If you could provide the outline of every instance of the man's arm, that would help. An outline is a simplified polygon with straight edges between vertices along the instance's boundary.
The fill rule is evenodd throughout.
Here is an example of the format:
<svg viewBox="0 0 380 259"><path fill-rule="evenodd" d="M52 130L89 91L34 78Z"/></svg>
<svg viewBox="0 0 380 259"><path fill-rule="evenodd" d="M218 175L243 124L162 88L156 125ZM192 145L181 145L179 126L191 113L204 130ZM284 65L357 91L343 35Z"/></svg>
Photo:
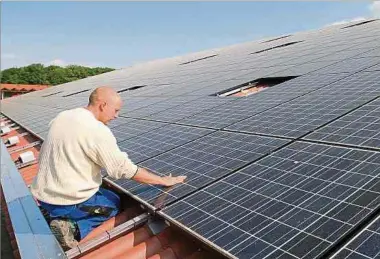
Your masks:
<svg viewBox="0 0 380 259"><path fill-rule="evenodd" d="M91 144L91 148L84 148L90 158L96 163L102 167L107 171L107 174L116 179L126 178L128 179L132 179L141 183L162 185L165 186L171 186L183 182L187 178L184 176L172 177L171 175L162 177L155 174L144 168L137 167L128 157L126 153L120 151L115 138L110 130L99 136L97 134L95 139L88 142Z"/></svg>
<svg viewBox="0 0 380 259"><path fill-rule="evenodd" d="M137 172L132 179L138 182L148 184L154 184L166 186L170 186L174 185L178 183L182 183L186 180L186 176L180 176L174 177L170 175L168 176L164 176L162 177L155 174L144 168L139 167L137 171Z"/></svg>

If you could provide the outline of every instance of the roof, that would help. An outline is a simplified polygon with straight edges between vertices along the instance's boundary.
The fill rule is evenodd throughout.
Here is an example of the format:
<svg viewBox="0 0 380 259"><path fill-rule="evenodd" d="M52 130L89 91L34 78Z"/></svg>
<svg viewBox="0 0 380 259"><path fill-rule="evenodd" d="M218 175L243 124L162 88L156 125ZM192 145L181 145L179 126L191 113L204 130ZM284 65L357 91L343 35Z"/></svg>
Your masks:
<svg viewBox="0 0 380 259"><path fill-rule="evenodd" d="M302 32L274 39L266 39L147 63L88 78L2 101L2 112L8 117L43 139L46 135L49 121L62 110L86 105L90 90L100 85L108 85L119 91L125 103L119 118L109 125L115 136L122 151L126 151L134 162L159 174L186 174L188 178L185 184L166 189L138 184L132 181L116 180L104 175L104 184L135 201L143 211L159 218L194 241L200 242L206 250L231 258L330 258L335 255L339 258L376 258L380 251L376 241L380 233L373 225L380 211L380 99L380 20L332 26L313 31ZM221 93L260 82L271 82L265 90L246 96L217 96ZM375 236L363 241L363 233ZM151 244L162 244L158 236Z"/></svg>
<svg viewBox="0 0 380 259"><path fill-rule="evenodd" d="M32 91L36 91L45 89L49 87L49 85L37 85L19 84L0 84L0 88L1 90L16 91L28 91L26 92Z"/></svg>

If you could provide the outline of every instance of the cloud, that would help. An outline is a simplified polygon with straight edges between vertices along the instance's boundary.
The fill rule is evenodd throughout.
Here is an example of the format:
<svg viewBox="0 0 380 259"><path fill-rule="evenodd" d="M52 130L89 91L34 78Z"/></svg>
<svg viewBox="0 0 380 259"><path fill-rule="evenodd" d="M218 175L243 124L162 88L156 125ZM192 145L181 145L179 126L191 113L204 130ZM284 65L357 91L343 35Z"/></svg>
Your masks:
<svg viewBox="0 0 380 259"><path fill-rule="evenodd" d="M54 60L44 63L45 66L48 66L52 65L56 66L60 66L64 67L68 65L67 62L63 61L65 60L59 59L54 59Z"/></svg>
<svg viewBox="0 0 380 259"><path fill-rule="evenodd" d="M90 68L96 67L100 67L102 66L98 64L94 64L83 62L72 62L66 61L62 59L56 59L43 63L45 66L49 66L51 65L65 67L71 65L78 65L88 67L92 67Z"/></svg>
<svg viewBox="0 0 380 259"><path fill-rule="evenodd" d="M370 11L372 12L372 16L378 18L380 18L380 1L374 1L369 7Z"/></svg>
<svg viewBox="0 0 380 259"><path fill-rule="evenodd" d="M362 17L357 17L352 19L348 19L335 22L326 25L323 27L328 27L338 25L340 25L353 22L358 22L373 18L380 18L380 0L375 0L377 1L373 1L368 7L369 11L370 9L371 15L369 15L373 17L366 17L368 18Z"/></svg>
<svg viewBox="0 0 380 259"><path fill-rule="evenodd" d="M353 22L358 22L366 20L366 18L362 17L357 17L355 18L346 20L342 20L340 21L334 22L330 24L325 25L325 27L333 26L338 25L340 25Z"/></svg>

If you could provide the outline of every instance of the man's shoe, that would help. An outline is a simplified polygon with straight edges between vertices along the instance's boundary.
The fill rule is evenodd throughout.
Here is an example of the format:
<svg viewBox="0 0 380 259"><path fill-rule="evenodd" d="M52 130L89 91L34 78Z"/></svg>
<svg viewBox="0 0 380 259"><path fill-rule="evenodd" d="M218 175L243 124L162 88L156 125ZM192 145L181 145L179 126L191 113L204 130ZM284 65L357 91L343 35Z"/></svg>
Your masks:
<svg viewBox="0 0 380 259"><path fill-rule="evenodd" d="M50 226L52 232L55 236L62 247L65 251L70 249L78 245L78 241L75 238L75 227L73 223L68 220L60 219L55 219L51 221Z"/></svg>

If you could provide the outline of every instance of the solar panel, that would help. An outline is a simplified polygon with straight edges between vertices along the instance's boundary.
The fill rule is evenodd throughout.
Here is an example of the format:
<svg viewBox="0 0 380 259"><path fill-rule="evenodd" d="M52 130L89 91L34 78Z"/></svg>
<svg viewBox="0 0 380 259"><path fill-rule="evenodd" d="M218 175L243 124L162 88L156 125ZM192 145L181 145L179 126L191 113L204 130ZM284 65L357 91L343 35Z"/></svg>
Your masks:
<svg viewBox="0 0 380 259"><path fill-rule="evenodd" d="M304 137L304 139L343 144L355 146L380 149L380 99L371 102L331 123Z"/></svg>
<svg viewBox="0 0 380 259"><path fill-rule="evenodd" d="M120 115L125 116L127 116L136 110L146 107L155 103L157 103L165 100L169 98L167 97L151 97L147 98L135 97L124 96L123 94L120 94L124 102L124 104L120 112Z"/></svg>
<svg viewBox="0 0 380 259"><path fill-rule="evenodd" d="M112 129L113 128L126 123L131 121L134 119L129 119L121 117L118 118L113 120L108 123L107 126Z"/></svg>
<svg viewBox="0 0 380 259"><path fill-rule="evenodd" d="M199 97L193 96L187 96L183 97L174 97L157 102L151 105L146 106L135 110L133 110L133 113L128 111L121 113L122 116L127 116L137 118L143 118L148 116L165 110L185 103L197 98ZM129 113L130 114L126 114L124 113Z"/></svg>
<svg viewBox="0 0 380 259"><path fill-rule="evenodd" d="M354 73L380 63L380 61L378 57L367 57L363 58L350 58L323 68L317 71L321 74L336 73L341 73L345 72Z"/></svg>
<svg viewBox="0 0 380 259"><path fill-rule="evenodd" d="M154 120L169 122L175 122L186 117L188 117L208 109L212 109L217 106L228 102L233 101L233 99L220 98L216 97L203 97L190 102L189 102L173 107L161 112L156 113L146 118Z"/></svg>
<svg viewBox="0 0 380 259"><path fill-rule="evenodd" d="M360 259L372 259L379 258L380 254L379 246L380 242L380 217L375 220L346 245L334 256L331 258L338 259L348 258L353 259L355 258Z"/></svg>
<svg viewBox="0 0 380 259"><path fill-rule="evenodd" d="M320 61L316 60L316 61L300 64L295 65L285 70L275 73L276 76L297 76L306 74L320 69L326 67L337 61Z"/></svg>
<svg viewBox="0 0 380 259"><path fill-rule="evenodd" d="M115 137L119 143L127 139L129 139L134 137L151 131L164 126L168 124L150 121L126 118L122 118L121 122L124 124L120 124L112 128L112 131Z"/></svg>
<svg viewBox="0 0 380 259"><path fill-rule="evenodd" d="M191 141L208 134L212 132L212 130L203 129L190 127L185 126L173 125L168 124L155 130L126 140L120 143L119 146L121 150L127 152L132 161L138 163L142 161L150 158Z"/></svg>
<svg viewBox="0 0 380 259"><path fill-rule="evenodd" d="M239 258L326 258L322 256L339 241L341 237L353 230L380 205L380 180L378 176L380 172L380 153L308 143L296 142L207 187L177 202L162 211L174 221L183 225Z"/></svg>
<svg viewBox="0 0 380 259"><path fill-rule="evenodd" d="M119 180L113 181L133 195L141 199L150 204L158 207L157 201L163 204L167 204L214 181L267 154L287 143L287 140L227 132L215 132L203 137L139 164L140 166L148 168L160 175L166 175L170 173L174 175L186 175L188 178L185 184L176 186L168 190L155 186L148 186L139 184L133 181Z"/></svg>
<svg viewBox="0 0 380 259"><path fill-rule="evenodd" d="M297 138L309 133L321 126L336 119L340 116L344 115L352 110L361 106L380 95L380 88L374 79L379 77L380 73L360 73L343 79L316 91L254 116L227 127L227 129L243 132L266 134L276 136L283 136L293 138Z"/></svg>

